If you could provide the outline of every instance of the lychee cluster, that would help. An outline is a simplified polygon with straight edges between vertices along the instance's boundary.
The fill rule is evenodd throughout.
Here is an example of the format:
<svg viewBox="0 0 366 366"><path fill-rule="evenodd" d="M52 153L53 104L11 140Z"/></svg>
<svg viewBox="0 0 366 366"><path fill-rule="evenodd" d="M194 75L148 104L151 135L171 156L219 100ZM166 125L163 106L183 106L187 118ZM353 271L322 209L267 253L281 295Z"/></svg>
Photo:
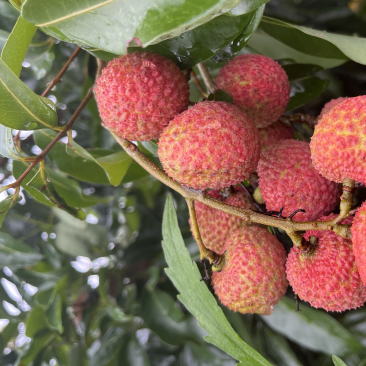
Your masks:
<svg viewBox="0 0 366 366"><path fill-rule="evenodd" d="M326 104L320 114L311 143L295 140L292 129L277 120L286 110L290 95L290 85L286 73L278 63L265 56L248 54L235 57L220 70L216 80L217 87L232 96L233 104L221 101L204 101L189 107L189 89L186 77L174 63L157 54L145 52L135 52L112 60L97 81L95 95L103 124L113 132L126 139L139 141L158 139L158 156L167 175L188 189L205 190L207 195L221 202L247 210L265 209L254 205L251 197L238 185L257 171L259 178L259 187L254 192L264 200L268 215L287 217L302 208L292 220L301 222L312 220L332 220L337 216L331 213L336 208L340 194L340 183L352 179L366 185L366 96L351 98L339 98ZM201 239L207 248L222 255L223 261L220 272L214 272L212 278L213 287L221 302L232 310L247 313L271 314L274 306L285 293L289 282L298 296L312 305L330 311L342 311L360 306L366 301L366 203L359 209L351 228L352 240L340 237L331 230L306 232L303 237L314 245L309 250L293 247L286 261L286 252L278 239L265 228L195 201L195 211ZM348 226L352 221L348 218L341 223Z"/></svg>

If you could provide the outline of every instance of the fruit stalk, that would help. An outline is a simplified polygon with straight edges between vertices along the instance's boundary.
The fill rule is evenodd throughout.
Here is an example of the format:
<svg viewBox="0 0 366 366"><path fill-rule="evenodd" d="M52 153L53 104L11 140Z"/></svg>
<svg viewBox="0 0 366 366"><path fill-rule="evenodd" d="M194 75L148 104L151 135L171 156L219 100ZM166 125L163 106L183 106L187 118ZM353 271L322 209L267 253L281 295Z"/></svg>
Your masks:
<svg viewBox="0 0 366 366"><path fill-rule="evenodd" d="M207 91L208 94L212 94L215 92L216 88L215 84L213 80L205 63L203 62L200 63L196 65L201 75L206 87Z"/></svg>
<svg viewBox="0 0 366 366"><path fill-rule="evenodd" d="M217 200L213 198L201 191L190 189L181 185L170 177L154 163L147 158L133 143L126 139L120 137L112 131L110 131L116 140L127 153L131 157L147 171L156 178L166 185L182 195L187 200L195 200L214 208L241 218L245 220L268 226L276 227L285 230L291 237L296 231L319 230L332 230L340 235L350 239L350 231L345 229L344 225L338 225L335 220L327 221L296 222L288 218L284 219L270 216L245 208L241 208L233 206ZM295 245L300 246L299 240L296 240Z"/></svg>

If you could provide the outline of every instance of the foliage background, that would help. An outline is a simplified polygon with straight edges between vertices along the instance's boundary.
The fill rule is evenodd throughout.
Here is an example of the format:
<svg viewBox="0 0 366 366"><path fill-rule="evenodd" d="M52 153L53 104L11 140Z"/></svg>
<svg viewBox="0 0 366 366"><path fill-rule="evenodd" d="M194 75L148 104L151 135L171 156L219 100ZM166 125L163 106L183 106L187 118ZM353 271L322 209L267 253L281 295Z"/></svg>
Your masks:
<svg viewBox="0 0 366 366"><path fill-rule="evenodd" d="M23 199L6 216L0 234L1 275L0 298L1 331L0 336L0 365L60 365L65 366L160 365L235 365L236 361L218 348L204 341L205 331L199 327L196 320L177 299L177 291L164 271L166 264L161 246L163 211L167 196L172 194L181 232L192 259L198 260L198 250L189 230L187 209L184 199L150 176L136 164L130 161L126 175L117 177L117 188L110 185L103 170L66 150L65 145L59 143L47 157L47 167L57 175L58 188L72 191L68 199L70 206L84 207L86 222L77 220L62 210L44 205L32 198L27 190L22 190ZM301 365L322 366L333 365L332 354L338 355L350 366L366 365L366 312L364 308L339 314L326 313L301 303L302 312L296 312L292 293L290 288L286 297L282 300L272 316L243 315L224 310L225 315L241 338L274 365ZM296 48L307 47L307 39L300 39L299 46L294 46L295 35L291 33L281 34L282 44L271 38L272 30L263 25L240 52L260 52L281 61L292 79L292 93L291 110L317 115L325 102L332 98L364 94L366 79L366 67L335 52L326 54L322 46L303 53ZM366 3L362 1L322 0L273 0L266 4L265 15L303 26L338 33L365 37ZM58 41L37 30L23 64L21 80L39 95L69 58L76 46L72 44ZM84 50L72 64L60 83L53 89L49 97L56 105L60 123L67 122L94 81L96 69L96 59ZM101 125L95 102L91 100L73 127L74 140L85 149L90 149L98 156L120 152L121 148ZM0 0L0 49L4 45L19 15L18 11L5 0ZM26 131L21 132L21 148L29 155L38 154L50 139L46 129L34 133ZM24 163L0 157L0 178L3 185L10 183L24 168ZM214 76L235 50L235 41L207 63ZM172 43L149 46L174 59L179 53ZM8 235L27 245L10 253L2 243L11 240ZM212 31L225 28L224 20L215 18L217 23L208 31L208 39L214 38ZM154 144L145 144L140 148L156 161ZM126 165L122 154L112 162L117 170ZM200 98L197 87L190 81L192 102ZM244 19L235 26L246 35L248 19ZM299 124L299 131L307 137L309 133ZM191 67L183 57L180 67ZM205 59L214 55L198 54L198 58ZM1 199L11 194L10 190L1 194ZM357 199L362 200L364 193L360 189ZM197 43L204 35L203 31L196 38ZM303 67L301 63L319 65Z"/></svg>

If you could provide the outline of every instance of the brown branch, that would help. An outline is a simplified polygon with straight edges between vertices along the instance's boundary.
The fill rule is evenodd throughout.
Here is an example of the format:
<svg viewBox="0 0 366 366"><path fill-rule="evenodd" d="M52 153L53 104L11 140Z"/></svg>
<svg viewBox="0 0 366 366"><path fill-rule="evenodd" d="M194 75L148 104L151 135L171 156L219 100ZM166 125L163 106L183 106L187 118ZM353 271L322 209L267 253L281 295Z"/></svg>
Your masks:
<svg viewBox="0 0 366 366"><path fill-rule="evenodd" d="M33 168L45 158L47 154L58 141L65 135L66 135L67 131L71 129L73 124L83 109L89 101L93 96L93 86L88 91L85 97L66 125L65 125L63 130L58 133L55 137L43 151L34 159L30 165L16 181L3 188L7 189L10 188L16 188L20 186L23 180Z"/></svg>
<svg viewBox="0 0 366 366"><path fill-rule="evenodd" d="M297 234L296 231L319 230L332 230L341 235L346 232L347 238L350 239L349 232L344 230L344 225L338 225L338 217L330 221L324 221L296 222L289 218L284 219L267 215L245 208L241 208L229 205L223 202L216 200L208 195L181 185L170 177L154 163L149 160L136 146L128 140L120 137L111 130L112 135L125 151L140 165L153 176L183 196L187 200L196 200L211 207L241 218L246 221L251 221L256 223L279 228L285 230L290 237L296 236L295 245L301 247L305 244L301 242L301 235Z"/></svg>
<svg viewBox="0 0 366 366"><path fill-rule="evenodd" d="M191 74L191 76L193 79L197 87L198 88L202 98L204 99L207 98L208 95L207 94L202 87L194 71L192 69Z"/></svg>
<svg viewBox="0 0 366 366"><path fill-rule="evenodd" d="M310 116L305 114L298 113L290 116L282 115L278 120L283 123L290 126L293 123L298 123L307 124L312 127L314 127L317 123L317 117Z"/></svg>
<svg viewBox="0 0 366 366"><path fill-rule="evenodd" d="M42 97L45 97L54 86L59 82L60 82L62 77L67 70L70 64L76 57L80 52L82 48L78 47L76 49L65 64L64 66L59 73L51 82L47 87L43 93L42 92Z"/></svg>
<svg viewBox="0 0 366 366"><path fill-rule="evenodd" d="M216 86L213 80L205 63L203 62L200 63L196 65L199 70L206 87L208 95L209 94L213 94L216 90Z"/></svg>

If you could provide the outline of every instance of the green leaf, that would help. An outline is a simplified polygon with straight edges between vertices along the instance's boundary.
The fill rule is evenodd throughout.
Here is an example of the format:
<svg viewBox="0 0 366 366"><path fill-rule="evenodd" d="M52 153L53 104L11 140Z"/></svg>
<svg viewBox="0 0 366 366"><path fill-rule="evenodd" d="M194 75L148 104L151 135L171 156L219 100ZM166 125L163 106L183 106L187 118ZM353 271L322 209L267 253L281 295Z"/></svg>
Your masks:
<svg viewBox="0 0 366 366"><path fill-rule="evenodd" d="M286 110L288 111L296 109L300 107L321 94L326 90L330 81L321 79L315 77L311 77L300 81L295 81L291 83L291 87L290 100Z"/></svg>
<svg viewBox="0 0 366 366"><path fill-rule="evenodd" d="M22 7L22 15L25 19L39 27L44 31L54 37L66 41L84 45L93 49L97 49L116 54L125 54L128 44L132 41L144 47L177 36L202 24L209 21L221 14L229 11L241 2L238 0L202 0L198 2L194 0L184 0L174 4L169 0L142 0L132 4L123 0L54 0L51 7L42 0L27 0Z"/></svg>
<svg viewBox="0 0 366 366"><path fill-rule="evenodd" d="M22 66L22 62L24 59L27 52L28 47L37 29L34 24L30 23L25 20L20 16L2 51L1 58L7 66L8 65L12 72L19 78Z"/></svg>
<svg viewBox="0 0 366 366"><path fill-rule="evenodd" d="M0 351L2 355L8 343L14 336L17 332L18 324L19 326L19 321L11 320L10 320L8 324L5 327L0 333Z"/></svg>
<svg viewBox="0 0 366 366"><path fill-rule="evenodd" d="M254 33L259 25L265 9L265 3L249 14L250 16L250 20L249 22L238 36L226 47L213 57L214 62L221 62L230 60L233 56L241 50L248 42L253 33ZM245 5L245 2L240 3Z"/></svg>
<svg viewBox="0 0 366 366"><path fill-rule="evenodd" d="M279 20L267 17L263 17L260 26L264 31L281 42L300 52L310 55L319 57L335 59L350 59L361 64L366 64L366 38L351 36L347 36L320 31L300 26L293 25Z"/></svg>
<svg viewBox="0 0 366 366"><path fill-rule="evenodd" d="M333 355L332 358L333 361L335 366L347 366L345 362L337 356L335 355Z"/></svg>
<svg viewBox="0 0 366 366"><path fill-rule="evenodd" d="M0 229L2 226L2 224L5 217L7 213L15 204L21 200L21 198L18 194L9 196L0 202Z"/></svg>
<svg viewBox="0 0 366 366"><path fill-rule="evenodd" d="M156 142L150 141L138 141L138 146L141 151L145 153L147 153L153 156L158 157L157 151L158 149L158 145Z"/></svg>
<svg viewBox="0 0 366 366"><path fill-rule="evenodd" d="M48 322L50 326L56 329L59 333L63 333L62 316L62 301L60 295L57 294L54 299L52 303L46 312L46 317Z"/></svg>
<svg viewBox="0 0 366 366"><path fill-rule="evenodd" d="M14 137L12 133L12 129L9 128L2 125L0 125L0 154L4 157L6 157L10 159L19 160L23 160L28 158L28 157L25 153L21 152L18 151L14 143Z"/></svg>
<svg viewBox="0 0 366 366"><path fill-rule="evenodd" d="M58 169L74 177L84 181L100 184L110 184L118 186L127 172L132 160L124 151L114 151L99 149L88 151L83 148L72 140L72 145L70 146L58 141L47 155ZM56 132L51 130L34 131L35 141L38 146L43 149L51 142L56 135Z"/></svg>
<svg viewBox="0 0 366 366"><path fill-rule="evenodd" d="M249 23L252 17L252 13L234 17L222 15L196 28L171 39L165 40L157 44L147 47L146 51L158 53L174 62L182 69L187 69L194 66L198 63L210 58L216 54L222 49L230 44L243 30ZM136 48L130 47L129 50L132 51Z"/></svg>
<svg viewBox="0 0 366 366"><path fill-rule="evenodd" d="M179 228L172 198L173 197L169 196L166 203L163 220L163 248L166 260L169 266L165 271L180 293L177 297L198 320L201 327L207 331L210 335L204 338L206 341L215 345L246 365L271 365L262 356L240 339L226 319L221 309L217 304L215 299L204 283L200 281L201 276L195 263L192 263L189 253L185 247Z"/></svg>
<svg viewBox="0 0 366 366"><path fill-rule="evenodd" d="M8 234L0 232L0 269L4 268L6 266L12 268L19 268L31 266L37 264L43 257L41 254L29 246L23 243L18 241L12 237Z"/></svg>
<svg viewBox="0 0 366 366"><path fill-rule="evenodd" d="M0 51L2 50L8 38L10 33L4 30L0 29Z"/></svg>
<svg viewBox="0 0 366 366"><path fill-rule="evenodd" d="M302 63L318 65L325 69L332 68L344 64L347 60L346 58L336 59L325 58L316 56L309 55L298 51L290 47L274 38L270 35L266 33L259 29L251 36L248 42L248 45L252 51L252 52L262 54L266 56L276 60L281 59L290 59L298 63Z"/></svg>
<svg viewBox="0 0 366 366"><path fill-rule="evenodd" d="M49 128L56 127L58 120L55 107L51 100L38 96L27 87L11 70L4 61L0 59L0 123L5 126L16 129L25 130L31 130L43 128Z"/></svg>
<svg viewBox="0 0 366 366"><path fill-rule="evenodd" d="M118 360L119 365L130 365L147 366L151 366L148 356L146 352L140 344L134 334L129 340L129 341L124 344L119 355Z"/></svg>
<svg viewBox="0 0 366 366"><path fill-rule="evenodd" d="M293 81L308 78L314 76L315 73L320 71L324 69L323 68L317 65L307 64L303 64L296 63L292 64L288 64L281 67L285 70L290 82Z"/></svg>
<svg viewBox="0 0 366 366"><path fill-rule="evenodd" d="M207 100L212 101L212 100L217 101L224 101L228 103L233 103L233 100L231 96L223 90L219 89L217 90L216 90L214 94L210 94L207 99Z"/></svg>
<svg viewBox="0 0 366 366"><path fill-rule="evenodd" d="M285 296L274 308L274 312L269 316L261 316L262 320L278 333L282 334L294 342L306 348L331 355L334 354L342 355L350 353L357 353L364 348L357 339L335 319L321 310L316 310L305 305L301 304L301 312L296 312L295 302Z"/></svg>
<svg viewBox="0 0 366 366"><path fill-rule="evenodd" d="M26 330L25 335L31 338L32 338L39 332L46 328L46 329L50 327L49 326L45 313L44 309L38 306L35 306L30 313L26 323Z"/></svg>

